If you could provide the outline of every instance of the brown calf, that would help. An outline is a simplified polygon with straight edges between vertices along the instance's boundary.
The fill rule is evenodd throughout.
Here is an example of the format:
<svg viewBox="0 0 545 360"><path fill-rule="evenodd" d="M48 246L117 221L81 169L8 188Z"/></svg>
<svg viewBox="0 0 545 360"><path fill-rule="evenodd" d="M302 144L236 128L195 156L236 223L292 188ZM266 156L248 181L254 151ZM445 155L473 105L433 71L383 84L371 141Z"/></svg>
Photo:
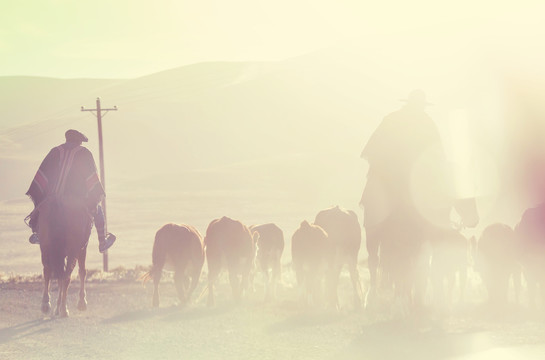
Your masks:
<svg viewBox="0 0 545 360"><path fill-rule="evenodd" d="M254 240L250 231L247 226L238 221L224 216L220 219L213 220L208 226L204 240L206 257L208 264L208 305L212 306L214 302L213 286L222 268L228 268L230 282L235 302L241 299L243 292L247 288L249 277L255 263L255 249Z"/></svg>
<svg viewBox="0 0 545 360"><path fill-rule="evenodd" d="M163 269L166 265L174 270L174 281L178 296L182 304L187 303L192 293L195 289L198 283L204 261L204 257L202 241L202 237L198 231L191 226L187 225L166 224L157 231L153 248L152 257L152 267L149 273L144 275L144 279L152 277L154 282L153 305L155 307L159 306L159 294L158 287L161 277Z"/></svg>
<svg viewBox="0 0 545 360"><path fill-rule="evenodd" d="M257 253L256 257L257 267L262 270L265 281L265 299L275 298L276 294L276 285L281 277L281 258L284 248L284 236L282 230L276 225L272 223L257 225L252 225L249 229L253 232L257 232L259 235L257 242Z"/></svg>
<svg viewBox="0 0 545 360"><path fill-rule="evenodd" d="M292 263L295 273L297 281L304 295L306 304L310 302L317 304L321 301L323 294L323 283L328 266L329 256L331 249L327 234L320 226L310 224L305 220L295 232L292 238Z"/></svg>
<svg viewBox="0 0 545 360"><path fill-rule="evenodd" d="M333 251L328 255L332 256L331 262L331 268L328 272L328 288L329 296L328 300L331 306L339 307L337 291L340 273L345 263L348 267L354 291L354 300L356 307L360 307L363 295L358 271L357 267L358 255L361 244L361 228L356 213L336 206L319 212L316 217L314 224L319 226L327 232L329 240L333 247Z"/></svg>

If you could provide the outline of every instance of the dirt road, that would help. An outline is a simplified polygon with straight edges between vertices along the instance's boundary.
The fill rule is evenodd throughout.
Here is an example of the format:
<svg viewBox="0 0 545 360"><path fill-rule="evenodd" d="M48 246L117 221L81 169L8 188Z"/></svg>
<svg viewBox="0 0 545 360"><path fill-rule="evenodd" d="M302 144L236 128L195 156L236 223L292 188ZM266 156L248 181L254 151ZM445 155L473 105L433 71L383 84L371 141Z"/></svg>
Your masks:
<svg viewBox="0 0 545 360"><path fill-rule="evenodd" d="M203 300L183 308L176 306L173 285L167 280L161 287L161 308L151 309L151 283L144 286L139 281L122 279L90 280L88 284L88 310L80 313L76 308L78 285L75 281L70 289L69 299L70 317L65 319L45 317L40 313L41 283L36 280L13 280L0 283L0 359L265 359L491 359L543 359L545 355L545 324L543 316L537 317L522 308L516 307L500 316L484 312L482 304L468 305L456 314L439 321L430 322L409 320L395 321L380 319L364 311L354 311L348 303L338 312L305 309L298 306L296 289L288 287L280 289L277 303L264 304L258 291L247 298L242 304L234 305L229 296L229 289L227 283L219 284L217 307L207 308Z"/></svg>

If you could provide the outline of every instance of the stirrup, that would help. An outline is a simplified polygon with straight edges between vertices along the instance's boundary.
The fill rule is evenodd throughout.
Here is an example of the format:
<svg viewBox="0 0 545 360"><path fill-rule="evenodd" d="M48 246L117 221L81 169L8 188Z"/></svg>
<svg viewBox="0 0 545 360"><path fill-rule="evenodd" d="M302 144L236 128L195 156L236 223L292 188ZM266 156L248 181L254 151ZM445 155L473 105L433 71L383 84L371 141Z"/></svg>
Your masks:
<svg viewBox="0 0 545 360"><path fill-rule="evenodd" d="M102 253L103 253L111 247L116 240L116 236L110 233L107 233L107 235L105 239L99 242L99 252Z"/></svg>
<svg viewBox="0 0 545 360"><path fill-rule="evenodd" d="M29 238L29 242L32 244L40 244L39 237L37 233L32 233L32 234Z"/></svg>

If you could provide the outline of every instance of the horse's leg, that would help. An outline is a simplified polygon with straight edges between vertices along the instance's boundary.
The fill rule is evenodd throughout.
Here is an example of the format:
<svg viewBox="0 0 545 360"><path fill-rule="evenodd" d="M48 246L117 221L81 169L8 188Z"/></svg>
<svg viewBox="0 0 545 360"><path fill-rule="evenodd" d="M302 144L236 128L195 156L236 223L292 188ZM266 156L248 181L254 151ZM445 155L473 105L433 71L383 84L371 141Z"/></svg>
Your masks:
<svg viewBox="0 0 545 360"><path fill-rule="evenodd" d="M71 274L75 266L77 259L74 257L69 257L67 260L67 267L64 278L60 284L62 284L62 288L60 289L59 294L60 308L58 305L58 315L61 317L68 317L69 313L67 303L67 294L68 290L71 280Z"/></svg>
<svg viewBox="0 0 545 360"><path fill-rule="evenodd" d="M83 311L87 309L86 292L85 287L86 273L86 247L82 249L82 250L78 258L78 266L80 283L79 300L77 306L78 310Z"/></svg>
<svg viewBox="0 0 545 360"><path fill-rule="evenodd" d="M55 314L57 316L59 316L61 311L62 301L62 291L64 287L64 280L63 278L59 278L57 279L58 287L58 294L56 307Z"/></svg>
<svg viewBox="0 0 545 360"><path fill-rule="evenodd" d="M57 310L57 315L64 318L69 316L69 313L67 305L67 293L68 287L70 283L70 276L66 276L63 280L59 280L59 296Z"/></svg>
<svg viewBox="0 0 545 360"><path fill-rule="evenodd" d="M48 314L51 310L50 296L49 289L51 277L51 268L48 266L44 266L43 270L44 280L44 288L41 307L41 311L45 314Z"/></svg>

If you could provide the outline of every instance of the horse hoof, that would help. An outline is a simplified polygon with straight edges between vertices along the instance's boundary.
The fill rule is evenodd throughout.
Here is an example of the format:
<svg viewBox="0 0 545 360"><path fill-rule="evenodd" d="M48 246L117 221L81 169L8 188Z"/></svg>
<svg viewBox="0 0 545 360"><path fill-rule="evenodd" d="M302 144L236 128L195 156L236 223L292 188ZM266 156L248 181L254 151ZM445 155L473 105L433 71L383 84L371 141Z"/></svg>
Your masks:
<svg viewBox="0 0 545 360"><path fill-rule="evenodd" d="M87 310L87 302L85 300L77 302L79 303L77 307L79 311L83 311Z"/></svg>
<svg viewBox="0 0 545 360"><path fill-rule="evenodd" d="M51 310L51 306L50 302L44 303L46 302L42 303L41 310L43 314L49 314Z"/></svg>
<svg viewBox="0 0 545 360"><path fill-rule="evenodd" d="M66 309L62 309L64 310L60 311L59 317L62 318L67 318L69 315L69 311Z"/></svg>

